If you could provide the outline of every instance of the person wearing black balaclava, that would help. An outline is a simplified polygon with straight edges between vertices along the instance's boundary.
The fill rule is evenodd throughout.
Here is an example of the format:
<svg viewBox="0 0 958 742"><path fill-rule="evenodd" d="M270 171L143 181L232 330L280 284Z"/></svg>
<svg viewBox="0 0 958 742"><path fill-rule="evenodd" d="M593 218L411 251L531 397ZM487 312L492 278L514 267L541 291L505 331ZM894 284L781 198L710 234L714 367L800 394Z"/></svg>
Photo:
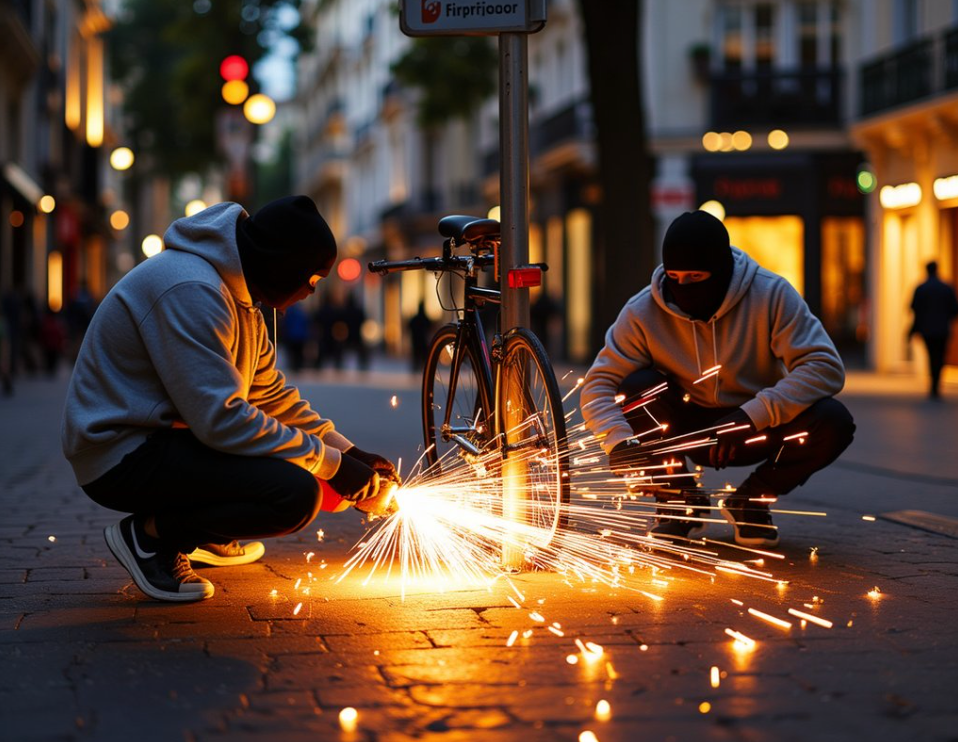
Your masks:
<svg viewBox="0 0 958 742"><path fill-rule="evenodd" d="M744 252L732 247L724 223L704 211L684 213L671 223L663 240L663 262L653 272L651 284L630 299L606 334L605 343L585 377L580 399L586 424L608 454L612 473L627 477L629 489L651 493L658 503L652 537L683 543L699 535L718 512L732 524L736 544L773 548L780 539L768 505L807 481L811 475L833 462L850 443L856 427L846 407L834 397L844 385L844 367L831 339L800 296L785 279L761 267ZM732 493L718 493L714 504L678 451L665 452L665 437L695 444L686 453L695 464L714 467L758 465Z"/></svg>
<svg viewBox="0 0 958 742"><path fill-rule="evenodd" d="M263 543L242 540L285 535L306 527L321 510L337 510L348 503L370 514L389 512L390 484L400 482L394 466L384 457L358 449L328 420L322 418L276 368L275 355L260 307L284 310L312 293L331 270L338 252L332 232L309 197L295 196L272 201L250 217L239 204L222 203L173 223L164 235L164 250L125 275L101 302L86 333L68 389L62 428L62 447L84 492L100 505L131 514L104 530L107 545L143 592L157 600L188 602L212 597L215 587L191 567L248 564L264 555Z"/></svg>

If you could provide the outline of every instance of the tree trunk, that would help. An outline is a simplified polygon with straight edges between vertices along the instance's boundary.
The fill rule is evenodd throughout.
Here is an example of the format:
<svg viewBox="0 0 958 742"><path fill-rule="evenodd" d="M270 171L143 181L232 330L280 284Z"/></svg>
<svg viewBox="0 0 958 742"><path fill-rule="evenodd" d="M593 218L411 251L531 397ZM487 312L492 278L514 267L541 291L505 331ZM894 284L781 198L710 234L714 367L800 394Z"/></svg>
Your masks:
<svg viewBox="0 0 958 742"><path fill-rule="evenodd" d="M642 96L640 33L642 0L618 0L614 2L579 0L579 10L584 23L591 97L596 133L601 201L598 208L597 241L594 252L596 273L594 297L593 346L600 347L606 330L629 298L649 283L654 263L653 227L650 206L651 161L648 152Z"/></svg>

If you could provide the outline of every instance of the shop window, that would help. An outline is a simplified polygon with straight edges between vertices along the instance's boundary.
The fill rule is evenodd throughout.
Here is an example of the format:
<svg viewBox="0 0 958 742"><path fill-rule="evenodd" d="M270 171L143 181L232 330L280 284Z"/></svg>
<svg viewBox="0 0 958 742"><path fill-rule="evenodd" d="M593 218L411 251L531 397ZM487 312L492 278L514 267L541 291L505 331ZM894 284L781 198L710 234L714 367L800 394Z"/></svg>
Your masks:
<svg viewBox="0 0 958 742"><path fill-rule="evenodd" d="M746 252L763 267L784 277L801 294L804 290L804 225L802 219L797 216L786 215L773 217L727 217L724 223L728 230L732 244Z"/></svg>
<svg viewBox="0 0 958 742"><path fill-rule="evenodd" d="M567 319L568 325L568 348L571 359L580 362L588 360L590 353L590 334L592 322L592 263L594 259L591 242L591 217L588 211L580 208L569 212L566 218L566 231L568 243L568 305L570 309Z"/></svg>
<svg viewBox="0 0 958 742"><path fill-rule="evenodd" d="M846 351L861 345L868 339L867 308L865 293L865 250L864 227L861 218L825 218L822 223L821 269L821 319L826 330L841 350Z"/></svg>

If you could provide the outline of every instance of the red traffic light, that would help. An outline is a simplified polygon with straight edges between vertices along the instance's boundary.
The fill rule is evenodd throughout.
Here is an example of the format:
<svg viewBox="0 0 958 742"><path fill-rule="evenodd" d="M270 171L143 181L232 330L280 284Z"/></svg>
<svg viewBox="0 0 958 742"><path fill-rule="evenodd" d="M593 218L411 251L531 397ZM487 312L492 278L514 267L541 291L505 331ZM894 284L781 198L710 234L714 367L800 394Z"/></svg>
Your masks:
<svg viewBox="0 0 958 742"><path fill-rule="evenodd" d="M221 62L220 69L220 73L223 79L227 81L240 80L245 80L249 72L249 66L246 60L242 56L236 55L230 55Z"/></svg>

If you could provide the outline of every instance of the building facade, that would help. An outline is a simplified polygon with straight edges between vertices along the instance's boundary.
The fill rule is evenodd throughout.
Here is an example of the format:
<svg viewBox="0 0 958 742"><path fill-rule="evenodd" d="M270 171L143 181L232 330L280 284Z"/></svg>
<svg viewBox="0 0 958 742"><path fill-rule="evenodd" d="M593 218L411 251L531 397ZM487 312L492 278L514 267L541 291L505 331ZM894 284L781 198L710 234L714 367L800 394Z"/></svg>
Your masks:
<svg viewBox="0 0 958 742"><path fill-rule="evenodd" d="M908 299L927 256L937 256L945 274L952 275L955 195L893 210L879 203L880 186L919 182L925 195L954 172L954 105L949 74L955 54L947 31L954 22L957 3L910 0L684 0L644 3L640 31L647 132L655 165L651 204L657 228L656 250L669 223L683 211L702 207L721 215L735 244L793 283L819 316L850 365L871 364L884 371L911 367L914 353L903 337ZM301 61L300 96L306 119L299 183L318 200L349 255L398 258L439 252L435 221L442 213L485 213L498 203L498 109L492 97L471 120L452 123L429 142L415 120L415 95L393 81L389 67L409 45L383 0L326 1L311 6L317 29L316 52ZM591 307L604 282L595 272L596 157L582 29L575 0L551 0L545 29L529 38L531 181L530 258L550 263L544 287L532 296L534 325L555 356L588 363L596 350ZM399 279L360 279L368 312L380 325L390 351L403 350L404 323L422 300L435 320L443 316L431 277L409 274ZM881 98L876 89L886 82L893 66L911 99ZM915 67L932 76L929 92L916 83Z"/></svg>
<svg viewBox="0 0 958 742"><path fill-rule="evenodd" d="M867 154L877 182L871 197L869 229L870 294L874 297L874 341L870 348L872 364L881 372L919 371L926 362L925 354L908 335L912 319L909 306L913 290L925 277L924 264L937 259L942 278L958 288L958 41L958 2L878 0L875 11L862 21L862 56L856 70L859 84L855 118L851 127L854 137ZM947 353L945 378L958 378L958 342L953 342Z"/></svg>

